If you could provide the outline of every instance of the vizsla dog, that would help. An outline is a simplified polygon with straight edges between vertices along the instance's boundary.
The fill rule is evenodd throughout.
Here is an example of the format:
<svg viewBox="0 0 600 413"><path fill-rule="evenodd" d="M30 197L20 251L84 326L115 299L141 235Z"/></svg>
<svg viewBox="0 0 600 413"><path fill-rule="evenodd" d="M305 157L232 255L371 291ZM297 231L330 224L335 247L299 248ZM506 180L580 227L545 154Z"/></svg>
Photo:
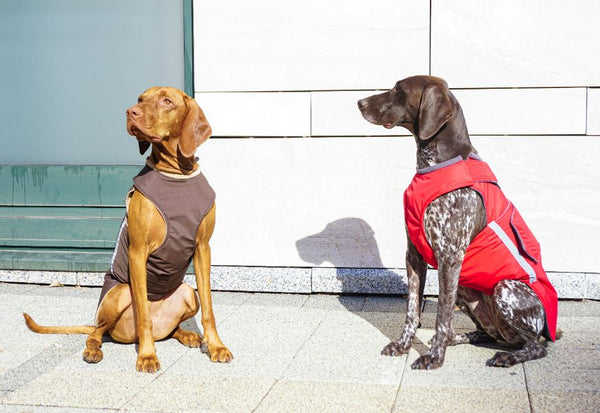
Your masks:
<svg viewBox="0 0 600 413"><path fill-rule="evenodd" d="M546 350L539 340L542 334L548 340L556 339L557 295L542 267L539 245L515 208L503 195L491 170L479 157L470 140L461 107L443 79L429 76L417 76L398 81L392 90L357 101L359 108L365 120L389 129L398 126L406 128L414 135L417 146L417 173L404 195L405 220L408 237L406 259L409 293L407 314L402 336L385 347L381 354L394 356L407 353L419 323L423 292L428 264L438 269L439 293L435 332L430 350L412 364L412 369L433 369L443 366L447 345L501 340L520 349L512 352L499 351L487 362L488 366L508 366L546 356ZM465 334L455 334L451 326L455 302L474 322L478 330Z"/></svg>
<svg viewBox="0 0 600 413"><path fill-rule="evenodd" d="M90 363L97 363L104 357L101 348L103 334L108 333L114 340L124 343L139 342L136 370L143 372L155 372L161 368L153 342L172 336L186 346L197 347L206 344L211 361L230 362L232 355L222 342L217 332L212 307L210 284L211 253L209 243L215 224L214 193L199 170L195 150L211 136L212 130L197 102L178 89L167 87L154 87L144 92L138 99L138 103L127 110L127 132L137 138L141 155L152 145L152 152L145 167L134 179L134 186L127 198L127 213L121 228L110 271L107 272L97 311L95 326L73 326L51 327L37 325L28 314L23 313L28 327L36 333L76 333L89 334L82 359ZM197 333L183 330L179 324L198 313L199 305L202 311L203 339ZM182 281L186 270L193 259L200 304L193 288Z"/></svg>

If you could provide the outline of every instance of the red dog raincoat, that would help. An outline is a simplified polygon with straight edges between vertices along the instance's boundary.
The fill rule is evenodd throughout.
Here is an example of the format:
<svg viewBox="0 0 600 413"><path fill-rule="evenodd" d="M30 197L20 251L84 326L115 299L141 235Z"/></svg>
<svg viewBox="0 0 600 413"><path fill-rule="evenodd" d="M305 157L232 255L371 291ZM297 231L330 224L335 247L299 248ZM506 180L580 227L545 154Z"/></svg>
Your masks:
<svg viewBox="0 0 600 413"><path fill-rule="evenodd" d="M428 264L437 269L438 265L431 247L427 241L424 230L423 217L428 205L439 196L460 188L471 188L481 195L485 207L488 225L473 239L467 250L461 270L459 285L477 290L490 295L498 282L505 279L517 280L528 284L538 296L544 307L546 315L546 326L544 334L548 339L555 340L557 313L557 293L549 281L541 262L540 245L514 206L503 194L494 175L487 164L474 154L465 161L460 156L432 167L418 170L411 183L404 193L405 220L410 239Z"/></svg>

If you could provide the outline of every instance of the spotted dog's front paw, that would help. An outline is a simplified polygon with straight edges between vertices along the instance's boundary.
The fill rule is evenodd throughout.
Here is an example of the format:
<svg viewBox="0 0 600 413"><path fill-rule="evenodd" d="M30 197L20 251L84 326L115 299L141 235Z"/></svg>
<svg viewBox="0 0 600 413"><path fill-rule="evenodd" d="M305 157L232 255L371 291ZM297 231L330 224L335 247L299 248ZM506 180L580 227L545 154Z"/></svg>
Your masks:
<svg viewBox="0 0 600 413"><path fill-rule="evenodd" d="M382 355L391 356L399 356L405 354L407 354L410 348L410 343L408 346L404 345L397 341L393 341L386 345L381 352Z"/></svg>
<svg viewBox="0 0 600 413"><path fill-rule="evenodd" d="M418 358L411 366L412 369L416 369L427 370L436 369L442 366L444 362L444 357L436 356L430 353L426 353Z"/></svg>

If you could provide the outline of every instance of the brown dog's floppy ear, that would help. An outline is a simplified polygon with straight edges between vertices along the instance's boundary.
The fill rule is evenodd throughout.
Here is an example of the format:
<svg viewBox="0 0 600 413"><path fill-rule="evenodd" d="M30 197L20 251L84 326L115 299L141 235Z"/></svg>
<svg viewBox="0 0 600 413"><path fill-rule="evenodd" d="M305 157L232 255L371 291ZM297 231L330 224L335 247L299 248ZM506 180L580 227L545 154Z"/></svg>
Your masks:
<svg viewBox="0 0 600 413"><path fill-rule="evenodd" d="M138 141L140 155L142 155L147 151L150 146L150 143L144 140L140 140L142 141Z"/></svg>
<svg viewBox="0 0 600 413"><path fill-rule="evenodd" d="M179 150L183 156L189 158L193 157L198 146L205 142L212 135L212 130L201 109L195 100L184 94L184 99L186 103L188 110L183 122L182 131L179 142Z"/></svg>
<svg viewBox="0 0 600 413"><path fill-rule="evenodd" d="M418 117L418 130L417 137L422 140L427 140L437 133L453 114L449 95L449 91L446 85L434 84L425 87L422 93Z"/></svg>

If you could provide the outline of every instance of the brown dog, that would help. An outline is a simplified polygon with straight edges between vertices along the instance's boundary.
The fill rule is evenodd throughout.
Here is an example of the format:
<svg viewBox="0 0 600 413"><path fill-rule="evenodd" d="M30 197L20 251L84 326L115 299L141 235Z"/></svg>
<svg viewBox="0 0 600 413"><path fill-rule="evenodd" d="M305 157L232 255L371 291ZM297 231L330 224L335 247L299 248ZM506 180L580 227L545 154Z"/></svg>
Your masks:
<svg viewBox="0 0 600 413"><path fill-rule="evenodd" d="M138 103L127 110L127 132L137 138L141 155L152 145L152 151L146 166L134 180L134 188L128 195L127 214L123 222L110 271L107 273L97 312L95 326L48 327L37 325L30 316L24 313L26 323L32 331L40 333L78 333L89 334L83 356L84 360L90 363L100 362L103 356L101 349L103 334L108 333L114 340L125 343L139 342L136 370L144 372L154 372L160 369L154 343L171 335L186 346L197 347L206 344L211 361L228 362L233 358L231 353L222 343L217 332L212 307L210 283L210 271L211 259L209 241L214 229L215 219L214 193L199 170L195 155L196 148L211 136L212 130L197 102L178 89L166 87L154 87L144 92L138 99ZM181 329L180 323L198 313L198 297L192 287L181 281L192 258L200 299L204 340L196 333Z"/></svg>

